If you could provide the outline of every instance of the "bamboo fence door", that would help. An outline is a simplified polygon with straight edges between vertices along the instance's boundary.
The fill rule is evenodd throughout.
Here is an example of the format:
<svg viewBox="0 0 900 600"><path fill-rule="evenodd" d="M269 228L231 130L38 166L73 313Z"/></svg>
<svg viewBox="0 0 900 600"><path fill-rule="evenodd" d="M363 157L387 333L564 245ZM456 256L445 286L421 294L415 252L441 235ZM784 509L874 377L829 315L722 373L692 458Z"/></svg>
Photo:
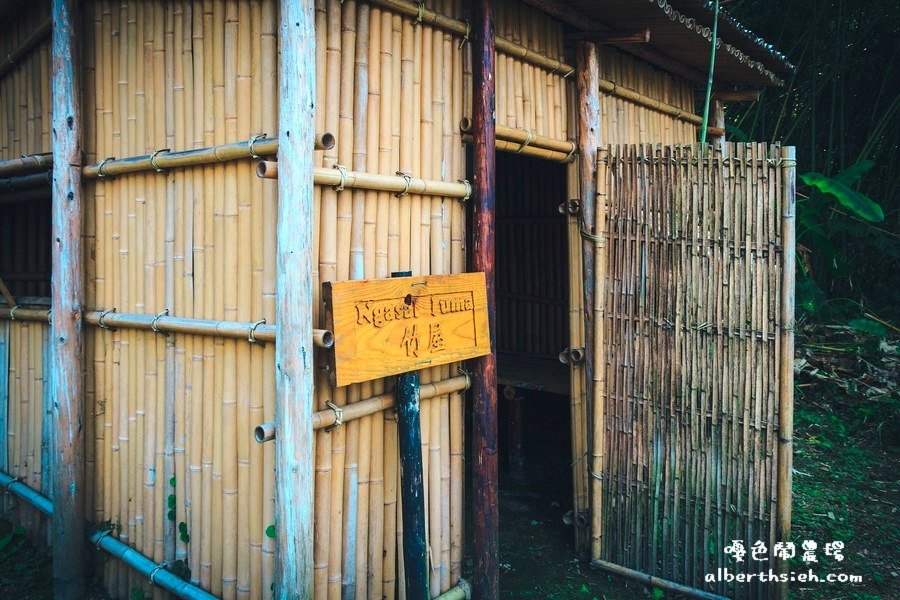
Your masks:
<svg viewBox="0 0 900 600"><path fill-rule="evenodd" d="M741 598L765 598L775 594L774 584L709 582L706 576L726 567L730 573L778 571L771 551L776 541L789 540L792 394L794 224L793 149L757 144L718 146L700 158L698 146L616 146L599 150L596 243L596 346L601 368L595 368L592 453L592 558L720 595ZM734 540L742 540L748 552L744 562L735 563L724 551ZM768 562L750 560L750 547L759 540L768 548Z"/></svg>

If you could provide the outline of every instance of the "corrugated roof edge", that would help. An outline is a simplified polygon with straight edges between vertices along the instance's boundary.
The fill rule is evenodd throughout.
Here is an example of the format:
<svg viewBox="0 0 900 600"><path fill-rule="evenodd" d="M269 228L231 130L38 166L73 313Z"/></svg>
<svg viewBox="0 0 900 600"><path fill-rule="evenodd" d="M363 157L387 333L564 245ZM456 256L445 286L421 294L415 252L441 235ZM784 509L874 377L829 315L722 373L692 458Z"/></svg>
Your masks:
<svg viewBox="0 0 900 600"><path fill-rule="evenodd" d="M744 26L732 16L722 9L720 4L719 15L729 26L742 35L759 49L767 53L771 59L778 61L784 68L786 72L794 72L797 68L788 61L785 55L775 50L773 46ZM724 50L750 68L766 76L777 85L784 85L784 80L760 61L754 59L733 44L725 42L720 35L717 41L717 50ZM668 16L670 20L684 24L687 29L695 31L699 35L711 42L712 32L709 26L699 24L696 18L687 16L673 6L666 0L649 0L650 4L654 4ZM712 21L716 3L710 0L693 0L697 7L707 12L707 17Z"/></svg>

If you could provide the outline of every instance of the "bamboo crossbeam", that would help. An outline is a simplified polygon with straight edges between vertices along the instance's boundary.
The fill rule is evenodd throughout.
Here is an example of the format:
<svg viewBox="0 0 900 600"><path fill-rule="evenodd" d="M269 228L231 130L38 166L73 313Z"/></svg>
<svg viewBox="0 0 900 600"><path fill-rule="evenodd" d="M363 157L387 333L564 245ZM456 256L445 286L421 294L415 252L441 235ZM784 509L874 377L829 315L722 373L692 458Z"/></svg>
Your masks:
<svg viewBox="0 0 900 600"><path fill-rule="evenodd" d="M496 125L496 139L515 143L515 147L522 149L522 153L529 148L549 150L561 155L570 159L575 155L576 147L573 142L556 139L537 134L525 129L519 129L500 125ZM471 119L467 117L462 119L460 123L460 131L465 135L472 136L472 126Z"/></svg>
<svg viewBox="0 0 900 600"><path fill-rule="evenodd" d="M174 152L164 149L150 154L119 159L110 158L98 163L85 166L82 170L82 178L92 179L153 170L160 171L172 168L213 164L248 158L259 158L265 156L274 156L278 151L278 138L267 138L264 133L244 141L222 144L215 146ZM315 133L313 146L317 150L325 150L333 147L336 139L332 133Z"/></svg>
<svg viewBox="0 0 900 600"><path fill-rule="evenodd" d="M37 28L16 47L5 56L0 62L0 79L10 70L18 67L20 61L37 45L50 34L52 25L50 17L48 17L39 24Z"/></svg>
<svg viewBox="0 0 900 600"><path fill-rule="evenodd" d="M49 171L0 179L0 193L7 194L39 188L49 188L51 180Z"/></svg>
<svg viewBox="0 0 900 600"><path fill-rule="evenodd" d="M470 186L466 181L456 182L447 182L400 176L385 175L352 171L344 169L330 169L316 166L313 170L313 178L316 185L333 186L347 188L358 188L379 191L393 192L401 195L415 194L468 199L471 190ZM257 167L257 175L262 178L269 179L278 179L278 166L276 161L261 161Z"/></svg>
<svg viewBox="0 0 900 600"><path fill-rule="evenodd" d="M414 18L418 22L434 25L439 28L462 36L467 40L470 34L470 26L467 22L439 14L432 10L426 8L422 5L404 0L369 0L374 4L382 6ZM520 58L524 61L567 76L574 72L574 67L568 64L541 54L500 36L494 37L496 50L505 54Z"/></svg>
<svg viewBox="0 0 900 600"><path fill-rule="evenodd" d="M4 194L0 194L0 205L43 200L49 199L50 193L50 188L49 187L37 188L23 191Z"/></svg>
<svg viewBox="0 0 900 600"><path fill-rule="evenodd" d="M168 332L198 335L206 335L226 338L245 339L262 342L276 340L276 326L246 322L220 321L178 317L131 314L105 313L101 311L92 311L85 314L85 320L87 324L113 328L117 327L141 329L155 329ZM318 347L329 348L333 345L334 339L332 332L324 329L313 329L313 342Z"/></svg>
<svg viewBox="0 0 900 600"><path fill-rule="evenodd" d="M632 102L645 107L670 116L678 120L682 120L696 125L701 126L703 122L702 116L696 115L680 108L645 95L630 89L619 86L616 82L600 78L598 80L600 91ZM712 128L708 128L708 131L712 132Z"/></svg>
<svg viewBox="0 0 900 600"><path fill-rule="evenodd" d="M615 45L624 44L647 43L650 41L651 31L649 27L628 31L599 31L595 30L581 31L566 35L566 39L573 41L591 41L598 44L610 44Z"/></svg>
<svg viewBox="0 0 900 600"><path fill-rule="evenodd" d="M632 569L602 560L598 559L591 560L591 565L608 572L638 581L650 587L654 587L674 592L691 598L695 598L699 600L727 600L725 597L654 576Z"/></svg>
<svg viewBox="0 0 900 600"><path fill-rule="evenodd" d="M0 161L0 177L8 177L19 176L37 171L48 170L52 167L52 153L40 153L31 155L24 155L18 158Z"/></svg>
<svg viewBox="0 0 900 600"><path fill-rule="evenodd" d="M0 308L0 319L15 321L26 321L49 322L49 317L50 311L46 309L32 309L11 307L13 308Z"/></svg>
<svg viewBox="0 0 900 600"><path fill-rule="evenodd" d="M500 151L510 153L553 161L553 162L564 163L571 162L575 155L573 155L535 146L527 146L523 147L520 143L499 139L495 139L495 148ZM464 134L461 139L464 143L471 144L475 143L472 135Z"/></svg>

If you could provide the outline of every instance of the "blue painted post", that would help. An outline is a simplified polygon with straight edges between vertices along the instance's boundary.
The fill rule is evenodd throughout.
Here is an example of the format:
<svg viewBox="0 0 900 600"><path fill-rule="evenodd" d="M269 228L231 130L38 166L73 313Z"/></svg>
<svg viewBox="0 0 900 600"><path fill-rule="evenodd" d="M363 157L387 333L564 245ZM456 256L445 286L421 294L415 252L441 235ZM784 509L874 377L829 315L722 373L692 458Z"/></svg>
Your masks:
<svg viewBox="0 0 900 600"><path fill-rule="evenodd" d="M9 406L8 402L9 386L8 376L9 360L9 322L5 320L0 321L0 471L5 472L9 472L8 465L8 445L7 441L8 419L8 410Z"/></svg>
<svg viewBox="0 0 900 600"><path fill-rule="evenodd" d="M83 355L82 317L83 301L81 240L82 234L81 154L81 109L79 80L79 54L76 47L76 0L52 0L51 87L54 91L51 113L53 162L51 223L52 267L51 294L52 322L50 332L49 396L52 400L53 435L51 462L53 502L56 508L52 520L52 546L54 599L83 599L85 587L84 564L84 511L85 491L84 480Z"/></svg>
<svg viewBox="0 0 900 600"><path fill-rule="evenodd" d="M279 139L278 160L279 164L276 263L276 397L275 416L278 432L275 442L275 598L282 600L311 600L313 593L313 509L314 455L312 414L314 410L312 304L313 206L313 170L315 87L315 35L313 3L282 0L280 6Z"/></svg>

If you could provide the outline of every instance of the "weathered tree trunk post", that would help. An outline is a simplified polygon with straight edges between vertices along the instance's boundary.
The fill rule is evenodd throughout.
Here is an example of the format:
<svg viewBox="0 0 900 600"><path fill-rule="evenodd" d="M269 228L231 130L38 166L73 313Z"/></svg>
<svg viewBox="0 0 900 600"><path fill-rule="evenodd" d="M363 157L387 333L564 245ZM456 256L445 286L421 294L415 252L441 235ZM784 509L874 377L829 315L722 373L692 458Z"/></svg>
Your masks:
<svg viewBox="0 0 900 600"><path fill-rule="evenodd" d="M599 115L599 58L596 43L582 41L576 44L576 78L578 117L579 178L581 193L582 232L591 235L595 235L597 153L600 142ZM595 399L592 389L597 358L594 343L594 326L595 244L590 238L582 236L582 250L585 338L585 378L590 419L593 424ZM600 499L596 493L597 480L591 477L590 503L592 507L592 540L597 540L597 528L601 518ZM596 559L600 557L599 543L592 541L591 558ZM588 431L592 433L593 427L588 427Z"/></svg>
<svg viewBox="0 0 900 600"><path fill-rule="evenodd" d="M313 478L314 464L312 415L313 409L312 252L313 234L313 172L315 77L315 35L313 3L282 0L280 13L279 137L279 162L276 267L276 398L275 417L278 429L276 440L275 519L276 538L275 597L280 600L311 599L313 587Z"/></svg>
<svg viewBox="0 0 900 600"><path fill-rule="evenodd" d="M791 541L792 485L792 447L793 425L794 362L795 292L795 246L796 242L795 221L796 210L795 193L796 160L794 147L786 147L781 149L781 186L780 195L782 215L782 238L783 256L781 290L781 314L779 380L779 429L776 515L777 541ZM788 598L788 582L778 582L777 587L777 597L783 600ZM781 560L780 573L787 574L790 570L789 560Z"/></svg>
<svg viewBox="0 0 900 600"><path fill-rule="evenodd" d="M725 127L725 123L724 100L713 97L712 102L710 120L710 125L715 128L724 131ZM714 133L716 134L710 134L710 143L722 147L725 143L726 138L724 134Z"/></svg>
<svg viewBox="0 0 900 600"><path fill-rule="evenodd" d="M494 72L495 56L493 10L492 0L474 0L473 5L472 47L473 63L473 126L472 269L485 272L489 328L493 337L496 331L495 278L494 271L495 241L495 85ZM493 600L499 597L498 530L498 438L496 366L495 343L492 337L490 354L475 360L473 383L473 510L475 521L474 545L475 559L473 591L476 600Z"/></svg>
<svg viewBox="0 0 900 600"><path fill-rule="evenodd" d="M52 244L51 327L50 397L53 401L52 454L51 467L54 510L52 525L53 587L55 599L79 599L84 596L85 582L84 565L84 522L85 518L83 385L82 360L83 345L82 322L83 299L81 242L82 226L81 165L81 113L78 53L75 46L76 18L75 0L54 0L52 4L51 87L54 92L51 112L53 161L51 225Z"/></svg>

